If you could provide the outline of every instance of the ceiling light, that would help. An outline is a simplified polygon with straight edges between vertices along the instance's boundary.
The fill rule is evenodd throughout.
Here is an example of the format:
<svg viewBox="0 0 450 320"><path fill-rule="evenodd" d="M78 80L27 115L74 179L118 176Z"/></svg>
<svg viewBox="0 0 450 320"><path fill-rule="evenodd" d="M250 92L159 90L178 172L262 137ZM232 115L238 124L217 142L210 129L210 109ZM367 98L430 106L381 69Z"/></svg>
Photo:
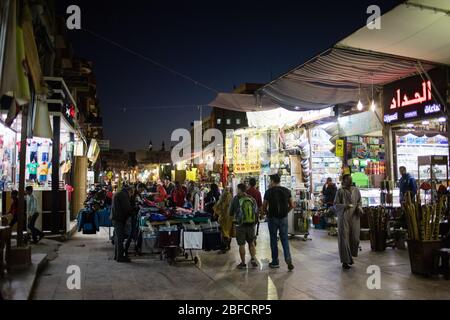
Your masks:
<svg viewBox="0 0 450 320"><path fill-rule="evenodd" d="M361 101L362 100L359 100L357 105L357 109L360 111L362 111L364 107Z"/></svg>
<svg viewBox="0 0 450 320"><path fill-rule="evenodd" d="M431 123L428 121L424 121L423 120L422 125L428 125Z"/></svg>
<svg viewBox="0 0 450 320"><path fill-rule="evenodd" d="M371 111L374 112L375 112L376 108L376 104L375 104L374 100L372 100L371 107Z"/></svg>
<svg viewBox="0 0 450 320"><path fill-rule="evenodd" d="M442 117L437 120L442 123L445 122L446 122L446 118L444 117Z"/></svg>
<svg viewBox="0 0 450 320"><path fill-rule="evenodd" d="M299 110L301 108L299 106L295 106L295 110Z"/></svg>
<svg viewBox="0 0 450 320"><path fill-rule="evenodd" d="M414 128L414 124L407 124L407 127L410 128Z"/></svg>

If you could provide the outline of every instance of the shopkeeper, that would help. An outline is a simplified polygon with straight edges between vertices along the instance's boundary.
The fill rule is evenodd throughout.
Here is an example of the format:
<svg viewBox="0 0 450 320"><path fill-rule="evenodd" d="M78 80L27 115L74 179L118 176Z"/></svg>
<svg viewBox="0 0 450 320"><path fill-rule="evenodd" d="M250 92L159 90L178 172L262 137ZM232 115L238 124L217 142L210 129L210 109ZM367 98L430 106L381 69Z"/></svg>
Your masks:
<svg viewBox="0 0 450 320"><path fill-rule="evenodd" d="M417 193L417 185L415 180L407 171L406 167L402 166L399 169L401 176L401 177L398 183L398 186L400 190L400 203L402 204L405 200L405 196L407 192L411 192L411 197L412 201L414 201Z"/></svg>
<svg viewBox="0 0 450 320"><path fill-rule="evenodd" d="M326 183L323 187L322 193L323 195L323 202L324 206L329 207L333 206L335 198L337 192L337 188L331 177L328 177Z"/></svg>

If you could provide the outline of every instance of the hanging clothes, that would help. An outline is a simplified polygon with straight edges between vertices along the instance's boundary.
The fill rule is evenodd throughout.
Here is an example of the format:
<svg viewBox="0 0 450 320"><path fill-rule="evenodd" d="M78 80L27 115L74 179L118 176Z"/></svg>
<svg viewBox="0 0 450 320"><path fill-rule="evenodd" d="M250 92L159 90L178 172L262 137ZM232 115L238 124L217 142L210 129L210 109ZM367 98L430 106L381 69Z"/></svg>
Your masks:
<svg viewBox="0 0 450 320"><path fill-rule="evenodd" d="M219 200L214 207L214 214L218 217L218 221L221 227L223 238L232 238L233 221L233 217L229 213L229 209L233 196L230 190L226 189L222 194Z"/></svg>

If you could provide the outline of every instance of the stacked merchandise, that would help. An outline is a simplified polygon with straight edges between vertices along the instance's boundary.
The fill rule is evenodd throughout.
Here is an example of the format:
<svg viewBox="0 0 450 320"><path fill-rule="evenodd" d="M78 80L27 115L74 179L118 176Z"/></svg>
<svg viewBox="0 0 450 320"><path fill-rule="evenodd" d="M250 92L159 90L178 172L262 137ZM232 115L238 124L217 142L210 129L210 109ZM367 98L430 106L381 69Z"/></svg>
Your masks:
<svg viewBox="0 0 450 320"><path fill-rule="evenodd" d="M380 252L386 250L387 233L389 214L388 210L384 207L370 207L365 209L367 213L369 225L370 233L370 237L371 247L372 251Z"/></svg>
<svg viewBox="0 0 450 320"><path fill-rule="evenodd" d="M397 135L396 140L397 167L404 166L407 168L407 172L411 174L413 177L417 178L419 173L418 170L418 157L431 155L442 156L448 156L448 139L442 135L429 136L425 135L420 136L409 133L403 136ZM437 178L445 181L445 174L441 174ZM421 173L422 176L426 176L426 173Z"/></svg>
<svg viewBox="0 0 450 320"><path fill-rule="evenodd" d="M434 271L433 252L441 248L442 243L439 239L439 233L440 223L445 214L445 207L447 199L444 195L438 199L438 202L433 204L421 205L420 199L420 195L417 195L417 199L414 203L411 198L411 193L406 193L406 202L404 208L408 226L408 248L410 259L412 273L431 275Z"/></svg>
<svg viewBox="0 0 450 320"><path fill-rule="evenodd" d="M105 188L97 187L90 191L84 204L86 208L84 208L79 212L77 220L78 224L78 232L83 232L83 234L96 234L99 230L100 227L111 227L112 223L110 219L110 210L112 198L112 193Z"/></svg>
<svg viewBox="0 0 450 320"><path fill-rule="evenodd" d="M303 135L301 138L299 147L300 149L301 162L302 172L303 182L305 185L309 185L311 178L310 158L311 154L310 153L310 145L306 136L307 135Z"/></svg>
<svg viewBox="0 0 450 320"><path fill-rule="evenodd" d="M311 139L312 147L312 159L313 181L313 189L314 193L320 193L324 184L326 183L327 178L331 177L334 182L338 182L342 166L342 162L340 158L335 156L334 152L332 152L334 145L330 140L334 140L333 136L335 128L336 127L332 126L325 130L319 127L313 130Z"/></svg>

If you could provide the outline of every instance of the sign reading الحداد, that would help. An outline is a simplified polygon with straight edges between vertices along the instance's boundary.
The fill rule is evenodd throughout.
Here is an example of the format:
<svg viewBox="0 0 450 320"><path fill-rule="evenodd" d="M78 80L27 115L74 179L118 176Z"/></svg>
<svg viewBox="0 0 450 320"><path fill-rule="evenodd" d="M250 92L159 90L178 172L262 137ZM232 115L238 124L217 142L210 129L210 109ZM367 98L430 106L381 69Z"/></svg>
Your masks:
<svg viewBox="0 0 450 320"><path fill-rule="evenodd" d="M357 114L339 118L338 120L339 132L339 137L344 137L367 134L382 130L383 126L382 125L375 114L370 111Z"/></svg>

